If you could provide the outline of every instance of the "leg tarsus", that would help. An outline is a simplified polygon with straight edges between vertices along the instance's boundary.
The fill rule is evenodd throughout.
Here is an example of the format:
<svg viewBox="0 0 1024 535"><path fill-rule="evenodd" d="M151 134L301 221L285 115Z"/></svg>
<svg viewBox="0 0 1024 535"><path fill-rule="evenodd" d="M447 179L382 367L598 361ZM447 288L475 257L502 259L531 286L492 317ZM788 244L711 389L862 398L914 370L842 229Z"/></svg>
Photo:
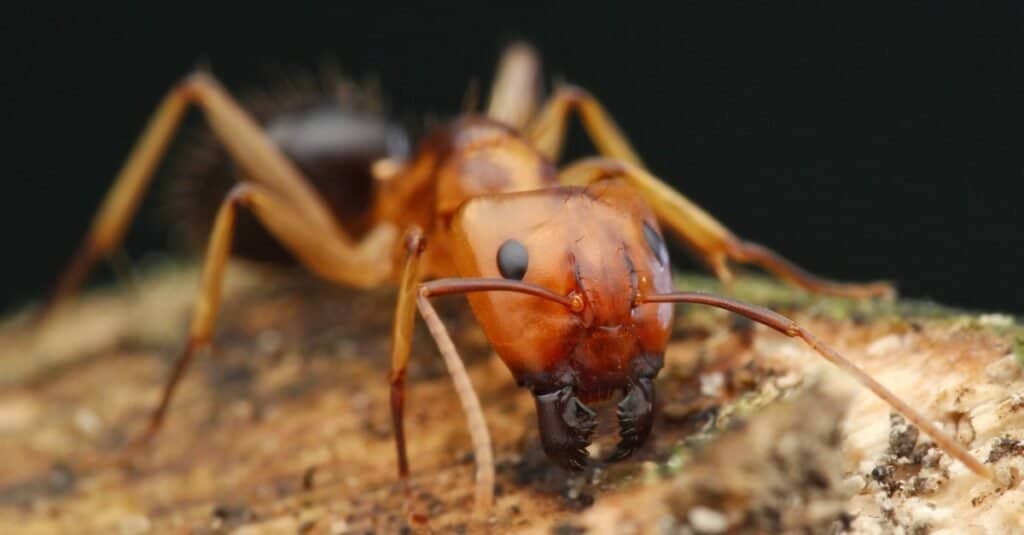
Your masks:
<svg viewBox="0 0 1024 535"><path fill-rule="evenodd" d="M728 264L728 258L726 254L712 254L708 258L708 263L714 275L725 288L730 291L734 282L734 275Z"/></svg>
<svg viewBox="0 0 1024 535"><path fill-rule="evenodd" d="M895 290L891 284L883 281L864 283L843 283L819 277L807 271L788 260L769 248L753 242L739 241L729 245L728 257L737 262L756 265L791 284L813 293L858 299L869 298L881 298L890 299L895 297Z"/></svg>
<svg viewBox="0 0 1024 535"><path fill-rule="evenodd" d="M78 290L88 275L97 258L95 249L88 240L80 244L68 265L60 276L43 305L34 314L30 324L31 328L37 328L44 324L53 313L61 302Z"/></svg>
<svg viewBox="0 0 1024 535"><path fill-rule="evenodd" d="M390 380L390 395L391 412L396 448L399 476L403 481L409 477L409 467L404 430L404 402L406 383L406 376L404 368L400 373L392 373Z"/></svg>
<svg viewBox="0 0 1024 535"><path fill-rule="evenodd" d="M190 339L176 361L170 377L163 388L159 404L151 414L146 427L131 443L129 448L133 450L147 446L161 429L174 394L184 375L196 355L207 343L197 339Z"/></svg>

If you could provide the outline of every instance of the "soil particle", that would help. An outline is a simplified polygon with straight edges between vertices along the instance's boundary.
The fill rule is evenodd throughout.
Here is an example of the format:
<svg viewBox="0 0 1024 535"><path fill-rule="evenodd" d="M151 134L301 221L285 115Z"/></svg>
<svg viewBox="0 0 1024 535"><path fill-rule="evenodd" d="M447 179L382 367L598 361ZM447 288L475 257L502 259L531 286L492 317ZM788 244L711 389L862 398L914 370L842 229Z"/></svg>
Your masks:
<svg viewBox="0 0 1024 535"><path fill-rule="evenodd" d="M919 432L917 428L907 422L900 414L893 412L890 416L889 449L890 454L899 457L908 457L912 454L918 440Z"/></svg>
<svg viewBox="0 0 1024 535"><path fill-rule="evenodd" d="M565 522L555 525L551 530L551 535L584 535L587 530L583 527L569 522Z"/></svg>
<svg viewBox="0 0 1024 535"><path fill-rule="evenodd" d="M1016 456L1024 455L1024 442L1012 438L1005 435L997 439L988 456L985 462L991 464L997 462L1009 455Z"/></svg>
<svg viewBox="0 0 1024 535"><path fill-rule="evenodd" d="M212 512L212 517L220 523L218 525L227 528L238 526L252 521L256 518L251 509L247 506L243 504L220 504L215 506Z"/></svg>

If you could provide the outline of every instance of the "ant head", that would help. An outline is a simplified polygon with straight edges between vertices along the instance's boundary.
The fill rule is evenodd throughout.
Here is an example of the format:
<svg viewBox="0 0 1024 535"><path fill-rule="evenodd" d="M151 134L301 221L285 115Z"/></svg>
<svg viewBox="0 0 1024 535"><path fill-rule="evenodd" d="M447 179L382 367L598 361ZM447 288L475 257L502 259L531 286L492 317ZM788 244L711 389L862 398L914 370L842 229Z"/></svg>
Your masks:
<svg viewBox="0 0 1024 535"><path fill-rule="evenodd" d="M667 251L654 215L632 188L619 181L603 181L586 188L563 188L479 197L466 202L453 220L454 258L460 276L522 280L567 298L569 305L516 292L483 292L466 295L490 342L522 386L529 388L536 397L542 440L549 456L569 468L580 468L586 460L585 448L595 425L594 414L585 404L623 392L619 413L621 442L612 458L624 458L641 444L651 428L654 378L660 368L673 317L673 305L664 303L639 303L638 296L671 292L672 283Z"/></svg>

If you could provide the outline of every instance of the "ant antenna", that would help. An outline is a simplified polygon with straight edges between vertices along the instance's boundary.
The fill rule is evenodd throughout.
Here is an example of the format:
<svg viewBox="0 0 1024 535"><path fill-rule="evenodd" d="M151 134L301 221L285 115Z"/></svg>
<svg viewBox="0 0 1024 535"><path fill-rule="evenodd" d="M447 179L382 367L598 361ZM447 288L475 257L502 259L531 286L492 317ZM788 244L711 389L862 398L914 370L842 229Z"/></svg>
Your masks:
<svg viewBox="0 0 1024 535"><path fill-rule="evenodd" d="M928 419L877 381L867 373L792 320L770 309L700 292L674 292L674 293L643 296L637 299L641 303L695 303L725 309L767 326L790 337L800 338L821 356L853 377L861 384L893 407L906 418L932 438L942 450L959 460L978 476L994 481L994 475L990 468L983 464L960 444L947 435Z"/></svg>

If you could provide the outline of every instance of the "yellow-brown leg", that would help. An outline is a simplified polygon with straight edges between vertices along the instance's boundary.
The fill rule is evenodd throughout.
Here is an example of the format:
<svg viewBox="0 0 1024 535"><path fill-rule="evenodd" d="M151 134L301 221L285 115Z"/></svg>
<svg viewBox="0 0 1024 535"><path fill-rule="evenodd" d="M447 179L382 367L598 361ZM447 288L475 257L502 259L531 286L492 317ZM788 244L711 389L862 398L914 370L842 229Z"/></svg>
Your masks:
<svg viewBox="0 0 1024 535"><path fill-rule="evenodd" d="M526 43L515 43L508 46L503 52L491 90L487 111L488 116L518 129L525 128L536 112L540 96L541 78L540 61L535 50Z"/></svg>
<svg viewBox="0 0 1024 535"><path fill-rule="evenodd" d="M477 513L489 512L493 499L493 487L495 476L490 440L480 404L456 349L440 319L426 297L419 293L420 280L419 265L426 243L420 228L413 228L405 235L406 257L401 278L392 334L392 356L390 377L391 393L391 406L400 477L405 478L409 473L404 430L404 409L407 369L416 310L418 308L438 346L452 377L456 392L465 412L474 446L477 465L475 500Z"/></svg>
<svg viewBox="0 0 1024 535"><path fill-rule="evenodd" d="M419 269L420 259L425 246L425 240L420 228L413 228L408 231L405 238L406 257L400 282L392 333L392 351L390 379L391 397L391 408L400 477L408 477L409 470L404 431L404 405L407 368L415 319L417 289L420 279Z"/></svg>
<svg viewBox="0 0 1024 535"><path fill-rule="evenodd" d="M197 351L209 344L219 308L224 271L230 254L238 206L245 206L308 268L328 280L366 286L378 284L389 276L392 231L377 231L366 246L354 251L329 235L324 234L301 213L279 198L277 194L262 186L245 183L234 187L219 208L208 244L198 292L192 315L186 344L164 389L160 402L139 442L144 444L159 430L175 390Z"/></svg>
<svg viewBox="0 0 1024 535"><path fill-rule="evenodd" d="M536 148L553 161L558 161L564 144L570 113L578 113L586 132L603 155L627 162L638 167L644 167L643 162L611 117L594 97L584 90L574 86L563 86L550 98L525 132Z"/></svg>
<svg viewBox="0 0 1024 535"><path fill-rule="evenodd" d="M392 356L390 377L391 393L391 406L400 477L405 478L409 473L404 430L404 409L406 382L406 373L416 312L418 308L440 351L451 376L466 418L473 444L477 468L475 494L476 512L486 514L492 506L495 471L490 439L480 403L459 355L443 324L420 285L420 261L426 246L426 241L420 228L413 228L407 232L405 239L406 257L400 284L392 335Z"/></svg>
<svg viewBox="0 0 1024 535"><path fill-rule="evenodd" d="M882 282L860 284L834 282L811 274L762 245L741 240L701 208L639 165L607 158L587 158L571 164L562 170L559 179L563 185L586 185L606 178L622 178L634 186L651 206L660 219L683 239L710 267L718 278L727 284L733 279L727 261L753 264L794 285L815 293L858 298L890 296L895 292L889 284Z"/></svg>
<svg viewBox="0 0 1024 535"><path fill-rule="evenodd" d="M343 243L352 243L337 224L326 206L298 169L273 144L252 117L242 109L211 75L198 72L187 77L168 93L158 107L116 178L95 216L88 232L37 318L41 320L59 301L73 294L80 286L97 260L108 255L118 246L151 180L152 176L190 105L194 104L203 111L212 129L244 172L247 179L271 189L305 215L306 219L322 231L338 237Z"/></svg>

